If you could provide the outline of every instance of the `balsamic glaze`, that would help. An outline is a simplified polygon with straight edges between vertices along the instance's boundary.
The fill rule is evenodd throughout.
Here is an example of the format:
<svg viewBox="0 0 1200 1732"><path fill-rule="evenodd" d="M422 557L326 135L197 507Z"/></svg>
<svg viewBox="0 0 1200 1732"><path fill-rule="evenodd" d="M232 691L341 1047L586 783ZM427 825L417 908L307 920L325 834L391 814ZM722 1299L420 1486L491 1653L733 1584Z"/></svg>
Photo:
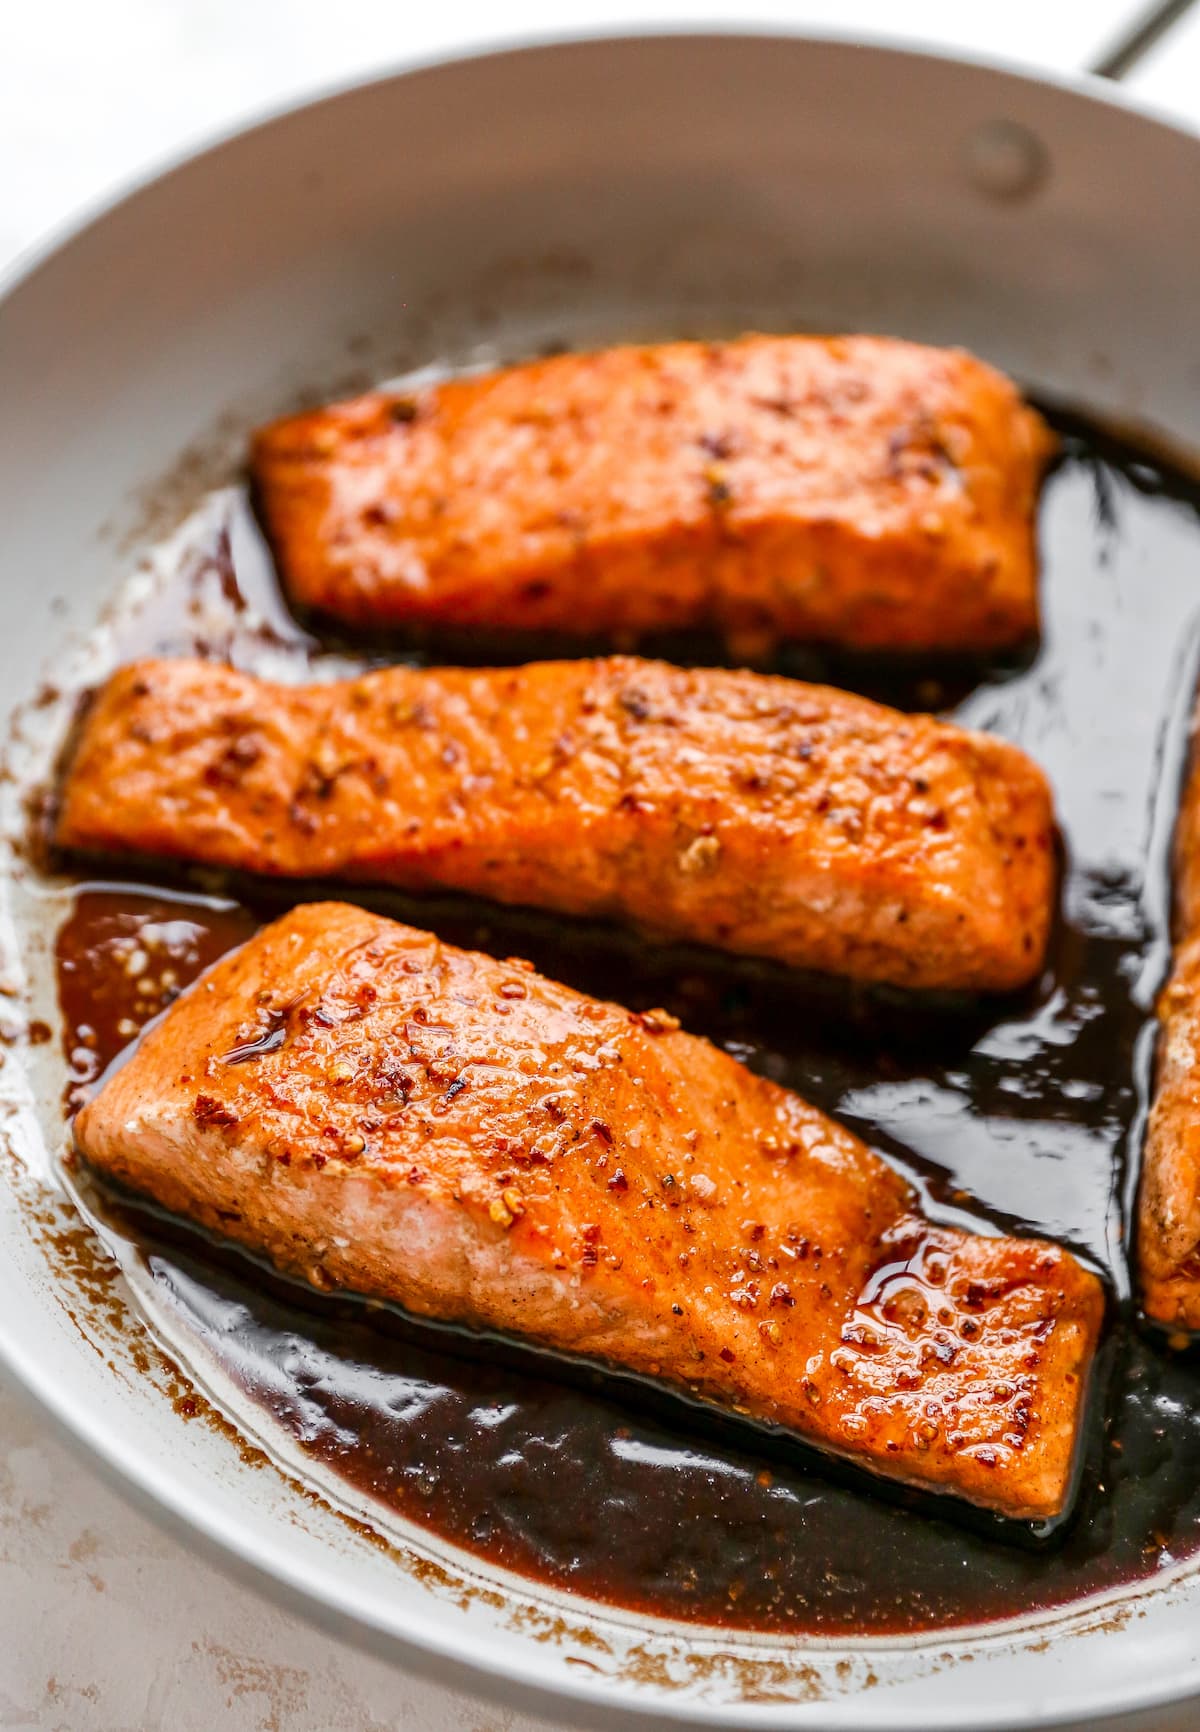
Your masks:
<svg viewBox="0 0 1200 1732"><path fill-rule="evenodd" d="M1200 490L1142 453L1059 416L1065 446L1042 508L1044 634L1036 656L998 668L888 669L805 654L785 670L853 685L892 702L938 708L1019 741L1046 767L1055 789L1065 844L1063 906L1046 974L1036 991L1005 1000L915 999L644 944L608 931L443 899L360 898L468 946L527 956L543 971L640 1009L656 1004L841 1119L910 1172L936 1215L1054 1236L1103 1270L1113 1292L1115 1322L1102 1355L1102 1391L1076 1516L1050 1548L1024 1549L945 1514L847 1487L816 1467L669 1410L648 1410L632 1392L365 1308L302 1291L149 1210L109 1199L184 1330L200 1337L250 1395L286 1423L304 1449L370 1496L507 1567L649 1613L829 1635L927 1630L1025 1612L1143 1578L1200 1549L1200 1367L1133 1327L1126 1236L1153 1054L1152 1004L1167 965L1168 855L1200 627ZM157 876L152 885L81 885L57 946L73 1105L135 1031L209 961L311 887L241 887L242 901L201 895ZM212 542L180 556L181 585L132 632L125 652L200 650L268 671L316 660L327 648L287 619L242 498L216 509Z"/></svg>

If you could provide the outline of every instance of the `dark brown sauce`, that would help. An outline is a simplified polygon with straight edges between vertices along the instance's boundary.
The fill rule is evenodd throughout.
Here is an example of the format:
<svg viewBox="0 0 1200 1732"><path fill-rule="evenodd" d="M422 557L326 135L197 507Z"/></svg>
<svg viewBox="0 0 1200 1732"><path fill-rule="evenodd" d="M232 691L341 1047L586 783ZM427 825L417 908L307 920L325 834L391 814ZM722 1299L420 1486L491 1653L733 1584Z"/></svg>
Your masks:
<svg viewBox="0 0 1200 1732"><path fill-rule="evenodd" d="M1200 1550L1200 1366L1139 1334L1132 1321L1126 1236L1153 1053L1152 1004L1167 963L1168 853L1200 627L1200 490L1143 455L1064 418L1065 453L1046 490L1042 520L1045 632L1036 656L1002 668L887 670L806 656L787 671L834 678L907 705L949 705L960 719L1018 740L1045 766L1055 786L1066 851L1063 910L1046 976L1036 992L1006 1001L913 1000L652 947L604 930L454 902L371 896L369 901L474 947L527 955L544 971L637 1007L659 1005L848 1123L912 1174L936 1214L1044 1233L1067 1243L1107 1273L1117 1317L1102 1356L1101 1394L1075 1518L1051 1545L1036 1550L942 1513L844 1485L817 1465L594 1376L299 1290L152 1213L109 1198L114 1223L132 1233L181 1330L201 1338L245 1390L346 1481L453 1541L520 1572L649 1613L827 1635L920 1631L1020 1614L1142 1579ZM165 878L150 885L83 885L58 940L59 976L74 1101L170 996L260 919L318 887L241 887L241 899L204 897ZM244 500L235 499L213 540L181 555L179 585L129 633L125 653L197 650L253 667L302 669L327 649L288 620Z"/></svg>

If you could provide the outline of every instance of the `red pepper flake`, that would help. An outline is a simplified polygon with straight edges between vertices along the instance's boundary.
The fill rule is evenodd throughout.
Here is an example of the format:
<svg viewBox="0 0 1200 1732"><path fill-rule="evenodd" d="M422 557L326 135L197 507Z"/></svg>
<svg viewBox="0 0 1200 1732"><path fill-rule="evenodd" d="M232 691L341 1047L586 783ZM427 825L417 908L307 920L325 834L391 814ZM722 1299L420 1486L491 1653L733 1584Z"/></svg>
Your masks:
<svg viewBox="0 0 1200 1732"><path fill-rule="evenodd" d="M196 1098L192 1109L193 1115L198 1124L205 1126L211 1125L215 1126L232 1127L238 1123L237 1116L212 1096L200 1093Z"/></svg>
<svg viewBox="0 0 1200 1732"><path fill-rule="evenodd" d="M624 1192L628 1190L628 1182L622 1169L618 1168L607 1182L607 1189L616 1192Z"/></svg>

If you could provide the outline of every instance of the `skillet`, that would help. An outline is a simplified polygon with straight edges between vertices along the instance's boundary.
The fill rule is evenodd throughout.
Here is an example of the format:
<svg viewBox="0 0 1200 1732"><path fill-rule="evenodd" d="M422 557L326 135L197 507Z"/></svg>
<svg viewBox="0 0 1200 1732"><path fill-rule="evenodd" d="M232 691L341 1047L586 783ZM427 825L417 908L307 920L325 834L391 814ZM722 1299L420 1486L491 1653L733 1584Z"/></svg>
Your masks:
<svg viewBox="0 0 1200 1732"><path fill-rule="evenodd" d="M1184 452L1200 448L1200 365L1189 349L1200 254L1200 143L1097 84L1045 80L935 56L830 40L730 34L556 43L409 70L270 118L162 174L23 267L0 304L0 482L9 598L0 662L15 716L8 824L21 831L23 778L43 765L63 720L55 699L104 654L96 623L120 585L211 483L230 475L249 426L306 395L336 391L436 358L459 364L545 345L714 328L877 329L974 348L1046 396L1143 429ZM378 1652L565 1722L847 1729L1192 1726L1200 1689L1200 1569L1170 1565L1152 1584L1055 1613L928 1637L807 1641L632 1616L528 1584L402 1525L371 1533L272 1436L279 1469L238 1445L218 1416L238 1406L219 1365L170 1341L151 1353L132 1313L169 1332L134 1270L115 1281L62 1193L55 1164L64 1140L53 1044L21 1041L21 1012L49 1018L47 936L54 912L25 861L14 857L4 915L13 1042L4 1072L5 1146L0 1166L0 1353L10 1371L123 1483L259 1584Z"/></svg>

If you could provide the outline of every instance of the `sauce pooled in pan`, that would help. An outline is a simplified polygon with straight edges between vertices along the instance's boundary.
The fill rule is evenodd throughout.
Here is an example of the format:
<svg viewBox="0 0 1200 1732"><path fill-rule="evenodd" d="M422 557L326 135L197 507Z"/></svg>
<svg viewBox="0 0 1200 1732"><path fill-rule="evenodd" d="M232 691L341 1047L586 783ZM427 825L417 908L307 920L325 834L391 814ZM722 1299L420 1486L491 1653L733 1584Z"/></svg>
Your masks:
<svg viewBox="0 0 1200 1732"><path fill-rule="evenodd" d="M1032 663L998 669L887 670L793 654L785 671L855 686L887 701L941 709L1018 741L1044 766L1054 785L1067 853L1062 917L1041 989L1008 1001L913 1000L642 945L613 933L505 911L372 894L372 904L465 946L528 956L541 971L637 1008L659 1005L831 1113L911 1171L934 1209L1059 1238L1109 1274L1119 1313L1101 1361L1103 1389L1076 1518L1050 1547L1031 1549L944 1514L848 1486L814 1466L582 1371L563 1379L554 1366L296 1288L126 1199L106 1199L122 1232L133 1232L168 1307L313 1456L370 1497L509 1568L649 1613L827 1635L929 1630L1016 1614L1145 1577L1200 1548L1200 1369L1133 1331L1124 1235L1153 1051L1152 1003L1167 962L1168 848L1200 626L1200 494L1147 457L1064 422L1065 456L1047 485L1042 516L1044 639ZM209 962L306 889L242 885L237 902L164 877L161 884L81 884L57 946L72 1091L88 1086L151 1016ZM286 620L242 500L214 501L211 541L180 554L180 581L131 635L127 653L208 651L266 671L305 664L325 649Z"/></svg>

